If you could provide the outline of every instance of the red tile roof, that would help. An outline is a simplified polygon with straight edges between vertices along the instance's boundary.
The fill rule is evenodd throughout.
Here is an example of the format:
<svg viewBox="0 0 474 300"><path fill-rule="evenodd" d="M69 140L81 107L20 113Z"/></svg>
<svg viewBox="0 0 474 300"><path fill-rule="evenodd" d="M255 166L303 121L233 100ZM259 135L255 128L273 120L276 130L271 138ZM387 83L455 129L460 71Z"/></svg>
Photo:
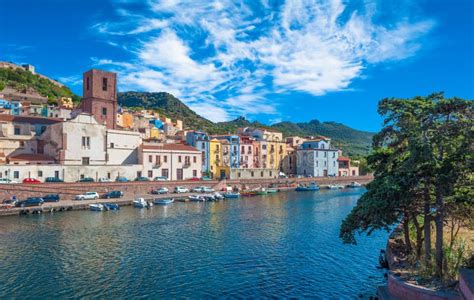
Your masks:
<svg viewBox="0 0 474 300"><path fill-rule="evenodd" d="M54 118L49 118L33 116L17 116L5 114L0 114L0 121L15 122L21 123L40 124L44 124L48 125L57 123L62 122L62 119Z"/></svg>
<svg viewBox="0 0 474 300"><path fill-rule="evenodd" d="M182 144L174 144L170 143L170 144L152 145L148 144L149 145L144 144L142 147L144 148L142 149L161 150L180 151L200 151L195 148L191 146Z"/></svg>
<svg viewBox="0 0 474 300"><path fill-rule="evenodd" d="M342 156L341 155L338 159L338 161L350 161L350 158Z"/></svg>
<svg viewBox="0 0 474 300"><path fill-rule="evenodd" d="M54 158L51 157L46 155L40 154L18 154L16 155L12 155L8 157L8 160L13 161L50 161L54 162Z"/></svg>

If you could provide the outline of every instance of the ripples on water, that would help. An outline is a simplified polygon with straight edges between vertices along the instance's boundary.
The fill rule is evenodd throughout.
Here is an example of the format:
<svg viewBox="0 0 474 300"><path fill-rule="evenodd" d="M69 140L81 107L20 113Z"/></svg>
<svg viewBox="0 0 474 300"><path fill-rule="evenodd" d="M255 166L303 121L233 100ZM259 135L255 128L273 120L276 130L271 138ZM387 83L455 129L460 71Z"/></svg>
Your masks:
<svg viewBox="0 0 474 300"><path fill-rule="evenodd" d="M95 212L81 211L20 217L0 218L0 298L85 297L122 298L139 297L188 297L192 298L217 297L277 297L356 298L360 295L374 295L376 286L383 283L383 273L376 268L379 249L383 248L387 234L380 232L368 238L361 238L358 246L344 245L338 237L340 223L357 201L363 190L299 193L294 192L209 203L174 203L168 206L156 206L149 210L124 207L120 212Z"/></svg>

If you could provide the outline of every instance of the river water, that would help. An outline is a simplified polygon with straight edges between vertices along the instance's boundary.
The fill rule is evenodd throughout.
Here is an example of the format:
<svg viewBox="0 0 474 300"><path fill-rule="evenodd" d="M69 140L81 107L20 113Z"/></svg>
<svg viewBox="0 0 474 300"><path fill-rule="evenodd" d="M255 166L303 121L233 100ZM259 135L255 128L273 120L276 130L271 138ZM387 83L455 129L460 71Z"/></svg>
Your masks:
<svg viewBox="0 0 474 300"><path fill-rule="evenodd" d="M387 236L386 232L377 232L369 238L361 237L357 246L343 244L338 237L340 223L350 211L364 189L338 191L292 192L222 201L215 203L176 203L166 206L156 206L148 210L126 207L117 212L101 212L79 211L39 215L5 217L0 219L0 299L9 298L81 297L122 298L140 297L159 298L206 298L229 297L249 298L262 297L305 297L331 299L367 297L375 294L376 286L384 283L382 270L377 269L379 249L384 248Z"/></svg>

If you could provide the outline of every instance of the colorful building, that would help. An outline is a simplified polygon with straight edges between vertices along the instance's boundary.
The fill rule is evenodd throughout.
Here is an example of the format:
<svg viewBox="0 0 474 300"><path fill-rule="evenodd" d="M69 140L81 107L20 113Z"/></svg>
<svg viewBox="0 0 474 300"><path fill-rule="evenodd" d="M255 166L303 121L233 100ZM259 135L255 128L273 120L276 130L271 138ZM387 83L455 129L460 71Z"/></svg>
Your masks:
<svg viewBox="0 0 474 300"><path fill-rule="evenodd" d="M190 131L186 133L186 143L192 146L201 151L202 155L201 161L202 161L202 172L206 177L211 172L210 167L211 166L210 159L210 139L208 134L202 131Z"/></svg>
<svg viewBox="0 0 474 300"><path fill-rule="evenodd" d="M329 138L319 138L316 139L305 141L297 151L297 175L310 176L316 177L321 176L337 176L339 167L338 160L339 153L337 149L331 147Z"/></svg>

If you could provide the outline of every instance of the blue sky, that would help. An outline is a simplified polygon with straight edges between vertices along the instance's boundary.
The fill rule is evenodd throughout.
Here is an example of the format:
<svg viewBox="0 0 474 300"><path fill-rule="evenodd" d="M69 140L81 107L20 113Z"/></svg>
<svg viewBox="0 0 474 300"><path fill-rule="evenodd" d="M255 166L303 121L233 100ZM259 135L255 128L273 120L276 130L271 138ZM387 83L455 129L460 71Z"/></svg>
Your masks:
<svg viewBox="0 0 474 300"><path fill-rule="evenodd" d="M174 94L203 116L215 121L229 120L241 115L267 123L289 120L297 122L313 120L341 122L357 129L376 131L382 124L377 112L377 102L384 97L410 97L443 90L448 95L474 99L474 0L381 1L254 0L250 1L230 0L153 0L145 1L123 0L41 0L0 0L0 60L34 64L38 72L59 80L71 87L76 93L81 94L81 74L92 67L119 72L119 91L166 91Z"/></svg>

